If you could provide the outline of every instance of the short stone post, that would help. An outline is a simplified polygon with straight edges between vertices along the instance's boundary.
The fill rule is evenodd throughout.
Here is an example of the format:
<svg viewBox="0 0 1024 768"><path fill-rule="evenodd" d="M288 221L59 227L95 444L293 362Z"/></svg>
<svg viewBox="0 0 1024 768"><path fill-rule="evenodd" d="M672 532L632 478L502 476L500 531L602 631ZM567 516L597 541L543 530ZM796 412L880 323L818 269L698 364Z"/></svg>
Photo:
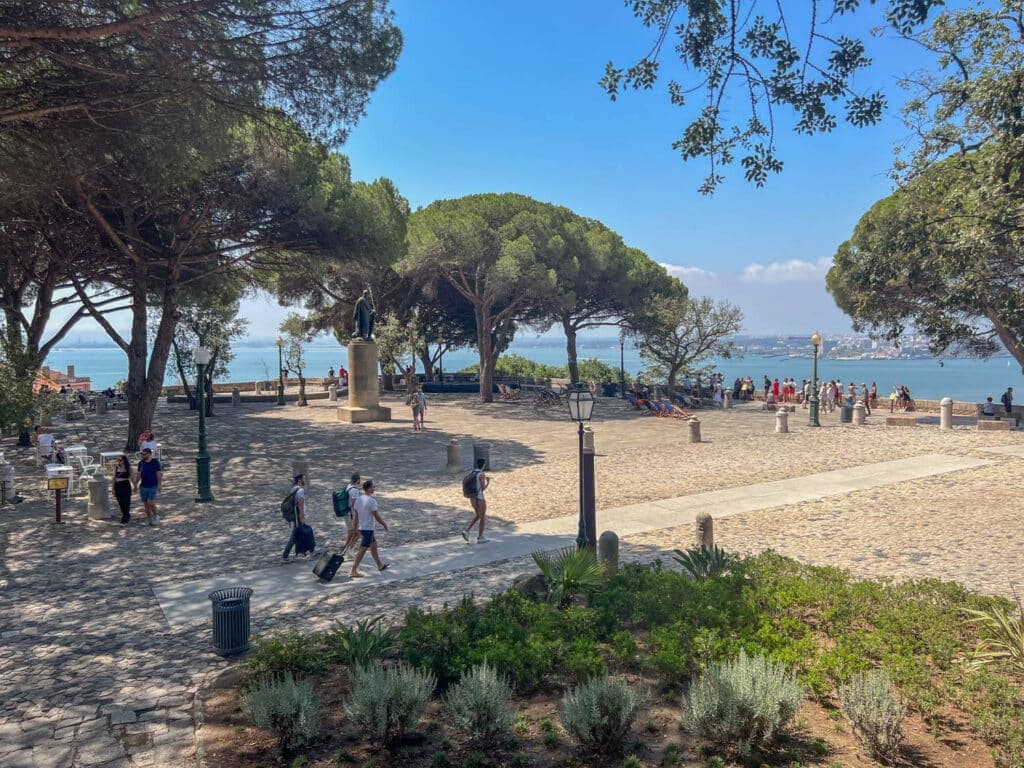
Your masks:
<svg viewBox="0 0 1024 768"><path fill-rule="evenodd" d="M260 382L256 382L254 385L254 394L259 397L262 393L262 387Z"/></svg>
<svg viewBox="0 0 1024 768"><path fill-rule="evenodd" d="M948 430L952 429L952 422L953 400L949 397L944 397L940 402L940 430Z"/></svg>
<svg viewBox="0 0 1024 768"><path fill-rule="evenodd" d="M332 402L337 402L337 385L332 383L327 387L328 393L328 400Z"/></svg>
<svg viewBox="0 0 1024 768"><path fill-rule="evenodd" d="M776 413L776 422L775 431L778 433L788 433L788 411L780 408Z"/></svg>
<svg viewBox="0 0 1024 768"><path fill-rule="evenodd" d="M696 418L692 418L688 421L689 431L689 439L690 443L701 443L700 421Z"/></svg>
<svg viewBox="0 0 1024 768"><path fill-rule="evenodd" d="M307 492L311 485L309 474L309 462L302 460L292 460L292 473L293 477L302 474L304 477L304 485L307 490Z"/></svg>
<svg viewBox="0 0 1024 768"><path fill-rule="evenodd" d="M106 414L108 411L108 401L106 396L102 394L98 394L94 400L96 414Z"/></svg>
<svg viewBox="0 0 1024 768"><path fill-rule="evenodd" d="M707 513L699 513L696 518L696 546L710 549L714 547L714 534L713 517Z"/></svg>
<svg viewBox="0 0 1024 768"><path fill-rule="evenodd" d="M584 451L594 452L594 431L589 427L584 428L583 443Z"/></svg>
<svg viewBox="0 0 1024 768"><path fill-rule="evenodd" d="M598 557L604 568L606 573L612 574L618 571L619 548L619 537L612 531L605 531L600 536L598 540Z"/></svg>
<svg viewBox="0 0 1024 768"><path fill-rule="evenodd" d="M491 467L489 459L489 444L483 443L473 443L473 467L476 468L479 460L484 458L484 469L489 471Z"/></svg>
<svg viewBox="0 0 1024 768"><path fill-rule="evenodd" d="M110 490L108 478L102 475L98 475L88 480L88 499L87 514L90 519L99 520L106 520L111 517L110 502Z"/></svg>
<svg viewBox="0 0 1024 768"><path fill-rule="evenodd" d="M0 464L0 503L18 503L21 499L16 495L15 478L15 470L13 465L9 463L4 462Z"/></svg>
<svg viewBox="0 0 1024 768"><path fill-rule="evenodd" d="M866 420L866 410L865 406L862 402L858 402L853 406L852 423L855 425L864 425Z"/></svg>
<svg viewBox="0 0 1024 768"><path fill-rule="evenodd" d="M45 426L52 426L53 423L51 413L44 411L40 415L40 425Z"/></svg>
<svg viewBox="0 0 1024 768"><path fill-rule="evenodd" d="M241 393L239 387L233 387L231 394L231 398L232 406L236 406L240 405L241 401Z"/></svg>
<svg viewBox="0 0 1024 768"><path fill-rule="evenodd" d="M453 438L449 442L446 447L447 457L446 472L451 473L457 473L461 471L462 467L461 450L461 446L457 440Z"/></svg>
<svg viewBox="0 0 1024 768"><path fill-rule="evenodd" d="M723 401L725 409L730 409L733 407L732 402L732 390L726 388L723 393Z"/></svg>

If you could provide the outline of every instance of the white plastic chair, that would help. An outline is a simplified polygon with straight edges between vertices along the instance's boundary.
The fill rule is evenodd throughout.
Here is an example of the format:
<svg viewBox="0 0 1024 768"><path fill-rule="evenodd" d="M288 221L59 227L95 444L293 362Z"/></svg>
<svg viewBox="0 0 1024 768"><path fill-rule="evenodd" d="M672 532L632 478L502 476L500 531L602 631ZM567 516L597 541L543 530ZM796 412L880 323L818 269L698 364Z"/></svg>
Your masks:
<svg viewBox="0 0 1024 768"><path fill-rule="evenodd" d="M85 482L96 477L97 473L102 473L102 467L93 457L86 454L87 455L77 455L72 458L80 465L82 475L78 478L79 482Z"/></svg>

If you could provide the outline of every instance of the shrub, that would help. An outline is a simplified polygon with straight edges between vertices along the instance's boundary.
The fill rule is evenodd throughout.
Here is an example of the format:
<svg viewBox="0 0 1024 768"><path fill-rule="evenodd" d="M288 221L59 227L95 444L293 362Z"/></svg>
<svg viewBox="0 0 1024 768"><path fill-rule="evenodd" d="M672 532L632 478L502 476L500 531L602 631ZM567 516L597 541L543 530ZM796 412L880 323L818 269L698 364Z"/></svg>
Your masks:
<svg viewBox="0 0 1024 768"><path fill-rule="evenodd" d="M546 673L551 669L557 654L557 644L534 635L523 638L510 637L504 638L492 635L481 638L465 653L473 664L488 662L503 674L508 675L517 690L524 691L533 690L540 686Z"/></svg>
<svg viewBox="0 0 1024 768"><path fill-rule="evenodd" d="M511 689L507 680L491 666L485 663L470 669L458 683L450 687L444 701L444 711L456 728L464 733L475 743L482 743L506 737L512 730L514 719L511 703Z"/></svg>
<svg viewBox="0 0 1024 768"><path fill-rule="evenodd" d="M995 606L986 610L965 609L972 622L980 626L986 635L979 643L972 657L975 666L981 666L1001 660L1007 661L1019 673L1024 673L1024 600L1015 595L1017 608L1008 610Z"/></svg>
<svg viewBox="0 0 1024 768"><path fill-rule="evenodd" d="M277 739L279 750L283 755L304 746L316 736L319 725L319 706L317 696L308 682L295 680L289 672L281 678L264 678L243 693L243 707L257 728L272 732Z"/></svg>
<svg viewBox="0 0 1024 768"><path fill-rule="evenodd" d="M611 639L611 655L616 661L632 667L639 652L639 647L632 632L621 630L614 633Z"/></svg>
<svg viewBox="0 0 1024 768"><path fill-rule="evenodd" d="M906 707L893 695L891 677L881 669L853 676L848 683L840 688L839 695L843 710L849 719L856 735L873 756L884 762L891 762L898 754L904 736L902 723L906 713Z"/></svg>
<svg viewBox="0 0 1024 768"><path fill-rule="evenodd" d="M646 695L640 688L602 676L594 678L570 691L564 696L559 714L563 725L582 747L607 751L621 752L634 722L646 702Z"/></svg>
<svg viewBox="0 0 1024 768"><path fill-rule="evenodd" d="M252 684L290 674L296 677L323 675L327 671L328 659L325 650L322 636L316 633L304 635L296 631L288 631L273 634L266 637L256 637L253 642L253 650L246 663L246 678Z"/></svg>
<svg viewBox="0 0 1024 768"><path fill-rule="evenodd" d="M566 649L563 661L563 665L567 672L578 682L584 682L595 676L605 674L607 670L604 660L601 656L596 641L583 637L576 640Z"/></svg>
<svg viewBox="0 0 1024 768"><path fill-rule="evenodd" d="M553 553L535 552L533 558L544 577L549 589L549 600L557 605L561 605L573 595L596 588L603 582L604 573L596 555L592 550L584 548L568 547Z"/></svg>
<svg viewBox="0 0 1024 768"><path fill-rule="evenodd" d="M686 573L695 579L702 580L713 578L728 574L739 561L736 556L727 553L717 546L708 547L703 546L690 548L686 551L674 550L673 560L681 566Z"/></svg>
<svg viewBox="0 0 1024 768"><path fill-rule="evenodd" d="M352 667L366 667L394 651L397 646L387 627L382 625L383 615L367 620L359 621L349 628L337 621L338 629L326 637L326 642L334 658Z"/></svg>
<svg viewBox="0 0 1024 768"><path fill-rule="evenodd" d="M424 611L414 606L406 612L404 624L398 633L403 657L413 666L430 671L436 678L441 689L447 688L469 666L464 659L469 640L467 622L457 619L447 607L440 612ZM468 610L475 610L471 596L462 601L468 604Z"/></svg>
<svg viewBox="0 0 1024 768"><path fill-rule="evenodd" d="M795 714L802 698L803 692L794 674L783 665L774 663L761 656L748 657L742 650L736 659L712 665L692 683L683 705L683 725L687 730L724 746L733 746L741 756L747 757L754 747L770 743Z"/></svg>
<svg viewBox="0 0 1024 768"><path fill-rule="evenodd" d="M403 733L417 721L436 684L436 678L430 673L414 669L404 666L359 668L354 670L352 695L345 704L346 713L365 731L385 746Z"/></svg>

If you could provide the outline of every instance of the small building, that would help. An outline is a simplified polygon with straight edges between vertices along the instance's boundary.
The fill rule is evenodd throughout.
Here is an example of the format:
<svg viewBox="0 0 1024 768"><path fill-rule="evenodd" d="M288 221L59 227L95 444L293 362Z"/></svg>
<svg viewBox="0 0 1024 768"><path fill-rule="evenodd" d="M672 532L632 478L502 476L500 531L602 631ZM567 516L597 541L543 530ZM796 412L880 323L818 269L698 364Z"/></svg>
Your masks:
<svg viewBox="0 0 1024 768"><path fill-rule="evenodd" d="M75 365L67 365L67 372L63 373L44 365L37 373L33 385L33 391L38 392L44 387L58 391L63 387L74 391L91 392L91 377L80 377L75 375Z"/></svg>

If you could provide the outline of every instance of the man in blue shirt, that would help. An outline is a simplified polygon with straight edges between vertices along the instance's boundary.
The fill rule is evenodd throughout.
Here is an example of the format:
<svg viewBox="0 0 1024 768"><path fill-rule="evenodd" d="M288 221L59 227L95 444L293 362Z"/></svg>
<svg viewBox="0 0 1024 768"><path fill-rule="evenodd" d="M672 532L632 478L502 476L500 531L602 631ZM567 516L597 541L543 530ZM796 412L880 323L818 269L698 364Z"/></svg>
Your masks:
<svg viewBox="0 0 1024 768"><path fill-rule="evenodd" d="M160 462L152 457L152 448L145 448L141 451L143 459L139 462L136 483L136 488L144 505L148 525L157 525L160 521L157 513L156 500L162 476L162 468Z"/></svg>

